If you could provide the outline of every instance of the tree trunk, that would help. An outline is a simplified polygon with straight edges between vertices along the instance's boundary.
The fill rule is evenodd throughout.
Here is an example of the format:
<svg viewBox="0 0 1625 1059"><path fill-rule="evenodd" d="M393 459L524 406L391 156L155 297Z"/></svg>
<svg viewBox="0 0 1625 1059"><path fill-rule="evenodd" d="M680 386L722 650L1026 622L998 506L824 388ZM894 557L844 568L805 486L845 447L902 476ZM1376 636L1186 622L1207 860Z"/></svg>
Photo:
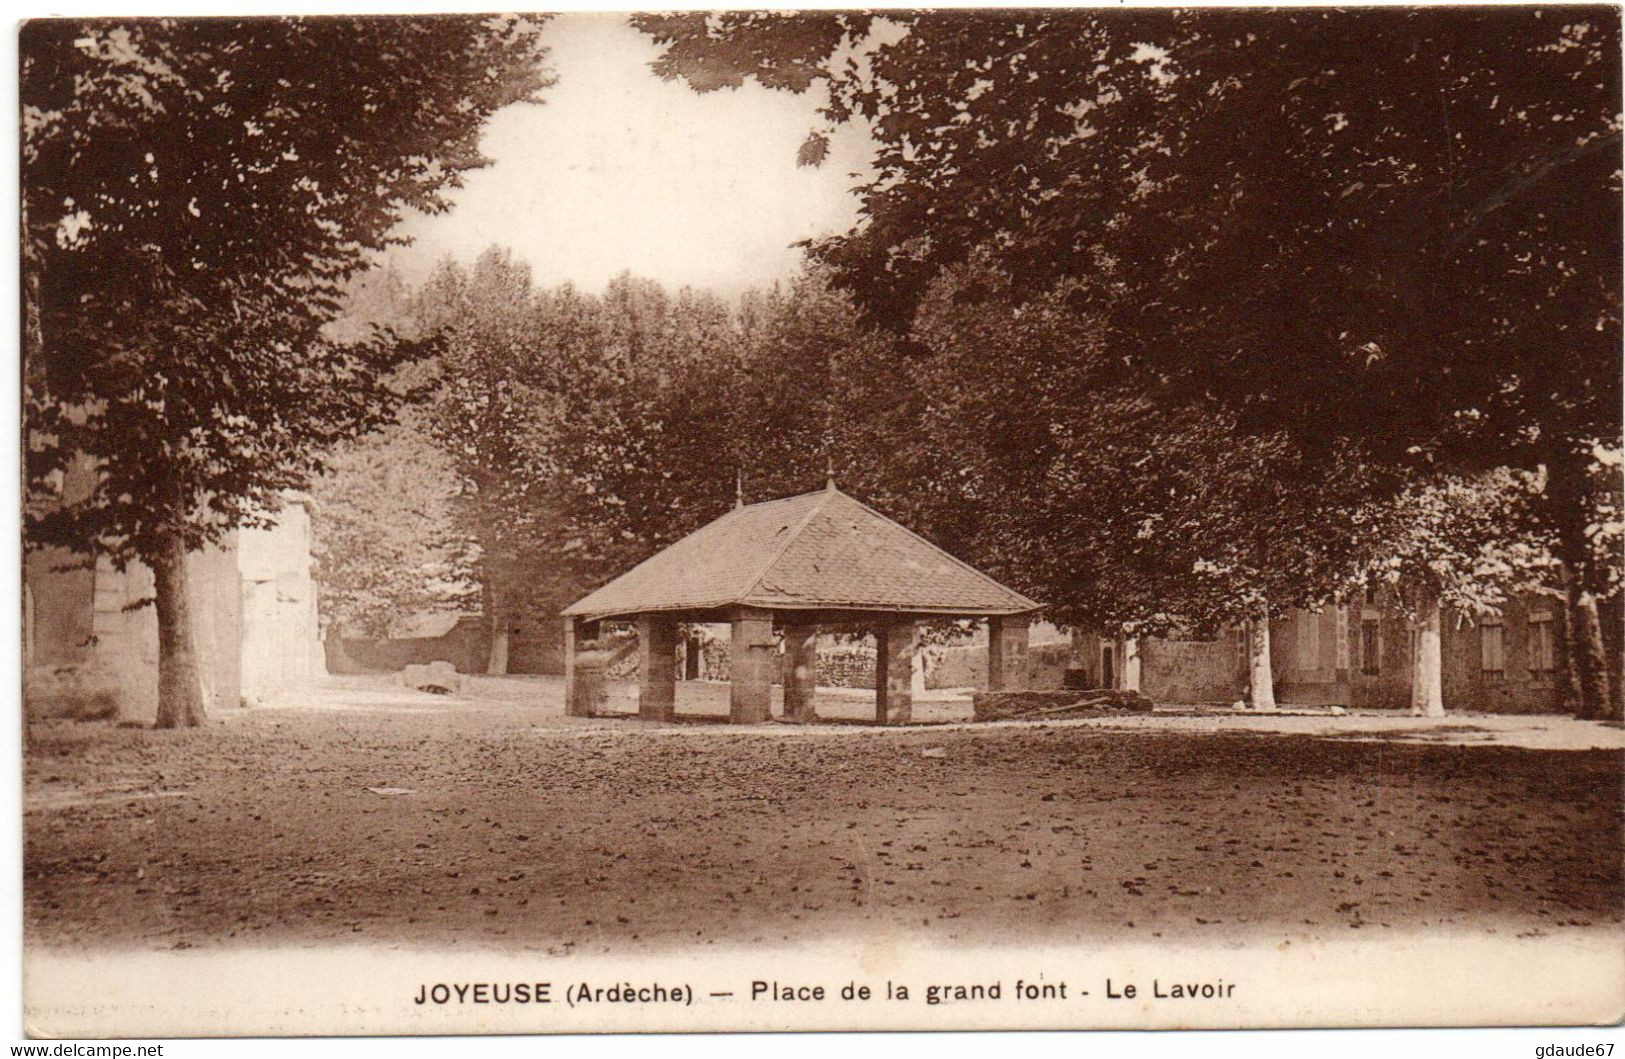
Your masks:
<svg viewBox="0 0 1625 1059"><path fill-rule="evenodd" d="M1413 611L1411 619L1412 643L1412 674L1411 713L1416 716L1439 717L1445 716L1442 691L1442 610L1438 590L1430 585L1417 586L1413 596Z"/></svg>
<svg viewBox="0 0 1625 1059"><path fill-rule="evenodd" d="M1611 717L1617 713L1613 703L1600 620L1594 595L1582 588L1580 576L1570 571L1565 562L1564 631L1566 636L1565 655L1568 668L1567 675L1577 718L1592 719Z"/></svg>
<svg viewBox="0 0 1625 1059"><path fill-rule="evenodd" d="M155 579L155 603L158 631L158 699L155 728L190 727L200 725L206 716L203 675L200 665L192 611L186 548L178 536L168 534L161 543L159 552L151 561Z"/></svg>
<svg viewBox="0 0 1625 1059"><path fill-rule="evenodd" d="M485 595L489 632L489 649L486 671L488 675L506 675L508 670L509 642L511 619L501 595L494 586L486 585Z"/></svg>
<svg viewBox="0 0 1625 1059"><path fill-rule="evenodd" d="M1275 710L1277 706L1274 696L1268 609L1260 608L1257 614L1248 624L1249 706L1255 710Z"/></svg>
<svg viewBox="0 0 1625 1059"><path fill-rule="evenodd" d="M1577 717L1591 719L1613 716L1618 713L1609 685L1609 673L1592 583L1594 575L1591 548L1586 531L1591 516L1587 480L1588 467L1583 457L1565 451L1548 464L1547 500L1551 517L1557 531L1557 553L1562 565L1562 584L1564 592L1563 648L1562 653L1570 701Z"/></svg>
<svg viewBox="0 0 1625 1059"><path fill-rule="evenodd" d="M508 671L509 641L508 625L506 619L493 616L490 650L487 669L487 675L506 675Z"/></svg>

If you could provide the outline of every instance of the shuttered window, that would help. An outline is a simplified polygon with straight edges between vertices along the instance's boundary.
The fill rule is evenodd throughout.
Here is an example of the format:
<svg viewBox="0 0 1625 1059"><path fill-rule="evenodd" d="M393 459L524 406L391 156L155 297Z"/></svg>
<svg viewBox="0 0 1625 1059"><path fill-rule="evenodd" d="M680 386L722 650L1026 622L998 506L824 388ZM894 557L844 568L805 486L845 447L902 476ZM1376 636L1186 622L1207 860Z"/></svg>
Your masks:
<svg viewBox="0 0 1625 1059"><path fill-rule="evenodd" d="M1361 672L1365 675L1378 675L1380 671L1381 641L1380 630L1380 621L1376 619L1363 619L1360 626L1361 634Z"/></svg>
<svg viewBox="0 0 1625 1059"><path fill-rule="evenodd" d="M1531 674L1537 677L1550 677L1556 670L1555 658L1554 626L1550 616L1532 616L1528 626L1529 640L1529 667Z"/></svg>
<svg viewBox="0 0 1625 1059"><path fill-rule="evenodd" d="M1484 624L1480 626L1481 656L1481 669L1486 678L1501 679L1505 674L1504 626L1498 624Z"/></svg>
<svg viewBox="0 0 1625 1059"><path fill-rule="evenodd" d="M1314 670L1320 667L1320 615L1307 611L1299 611L1297 618L1298 667L1303 670Z"/></svg>

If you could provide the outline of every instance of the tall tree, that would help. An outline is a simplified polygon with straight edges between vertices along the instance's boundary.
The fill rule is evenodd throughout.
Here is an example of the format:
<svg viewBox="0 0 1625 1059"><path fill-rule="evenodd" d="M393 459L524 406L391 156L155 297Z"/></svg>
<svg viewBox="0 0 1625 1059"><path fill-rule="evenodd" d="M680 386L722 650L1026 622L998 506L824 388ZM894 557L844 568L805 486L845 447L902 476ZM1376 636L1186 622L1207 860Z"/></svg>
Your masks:
<svg viewBox="0 0 1625 1059"><path fill-rule="evenodd" d="M197 724L204 711L186 591L186 555L238 526L263 521L285 489L305 486L330 446L384 424L398 399L390 372L412 350L384 336L340 343L321 330L339 311L344 281L385 245L404 210L441 211L467 171L484 164L476 142L485 119L502 106L535 99L547 82L536 20L449 15L431 18L37 20L22 29L24 268L29 344L29 480L40 487L79 453L96 460L100 478L91 497L30 519L29 538L149 564L155 572L159 641L159 727Z"/></svg>
<svg viewBox="0 0 1625 1059"><path fill-rule="evenodd" d="M549 336L552 319L535 296L528 267L503 249L490 248L467 270L449 260L439 267L417 295L417 326L440 339L441 348L434 361L434 390L426 415L427 430L456 474L454 518L479 551L475 566L483 614L490 628L487 673L506 673L511 630L523 619L531 621L558 610L564 527L557 468L545 439L558 425L552 386L558 358Z"/></svg>
<svg viewBox="0 0 1625 1059"><path fill-rule="evenodd" d="M672 296L654 282L623 275L612 281L597 301L591 327L560 328L559 365L555 381L559 412L550 451L569 487L572 553L587 584L602 582L722 513L733 503L739 466L734 450L735 399L740 361L738 329L727 306L714 296L685 289Z"/></svg>
<svg viewBox="0 0 1625 1059"><path fill-rule="evenodd" d="M1319 604L1336 590L1352 557L1353 540L1341 515L1381 483L1370 468L1352 459L1309 458L1285 433L1238 435L1230 411L1125 371L1096 318L1075 310L1070 289L1020 302L1001 273L987 267L957 271L927 294L912 335L927 353L913 361L928 404L922 425L949 466L961 466L959 494L946 505L976 512L977 523L964 550L1045 601L1059 620L1118 636L1156 635L1235 623L1253 630L1249 669L1252 702L1263 709L1273 705L1267 619L1292 606Z"/></svg>
<svg viewBox="0 0 1625 1059"><path fill-rule="evenodd" d="M453 516L458 478L449 456L435 442L428 425L437 366L433 357L404 366L396 374L412 398L397 413L397 421L333 450L309 489L316 506L314 551L322 615L329 632L382 638L403 634L413 619L427 612L452 612L478 607L475 546ZM398 334L416 337L419 330L414 315L415 293L391 266L361 272L349 285L344 313L324 330L337 341L385 327Z"/></svg>
<svg viewBox="0 0 1625 1059"><path fill-rule="evenodd" d="M1411 711L1424 716L1444 716L1442 630L1445 610L1473 620L1493 615L1519 590L1551 580L1552 552L1531 513L1539 499L1538 476L1502 468L1469 476L1440 475L1430 480L1409 482L1396 496L1349 512L1351 525L1368 550L1355 569L1353 583L1366 586L1385 585L1400 602L1409 620L1413 645Z"/></svg>

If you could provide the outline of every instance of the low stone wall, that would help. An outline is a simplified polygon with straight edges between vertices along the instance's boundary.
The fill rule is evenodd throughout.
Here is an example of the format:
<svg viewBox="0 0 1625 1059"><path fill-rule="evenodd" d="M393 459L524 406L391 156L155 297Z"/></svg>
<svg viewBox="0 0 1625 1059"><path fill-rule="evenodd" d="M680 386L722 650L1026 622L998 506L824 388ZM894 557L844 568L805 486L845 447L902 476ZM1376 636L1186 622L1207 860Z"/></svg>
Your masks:
<svg viewBox="0 0 1625 1059"><path fill-rule="evenodd" d="M478 621L460 621L444 635L437 637L394 638L380 640L330 637L324 644L328 671L335 674L394 673L403 671L408 665L424 665L438 661L449 662L461 674L485 672L489 657L489 635Z"/></svg>
<svg viewBox="0 0 1625 1059"><path fill-rule="evenodd" d="M874 688L876 679L875 666L876 653L872 644L855 642L832 645L819 650L816 683L823 687Z"/></svg>
<svg viewBox="0 0 1625 1059"><path fill-rule="evenodd" d="M508 673L530 675L537 674L558 676L563 674L563 640L562 632L551 635L520 635L510 637L508 668Z"/></svg>
<svg viewBox="0 0 1625 1059"><path fill-rule="evenodd" d="M988 649L986 644L947 645L925 647L925 685L929 689L973 687L986 688ZM1035 689L1058 688L1063 686L1065 672L1070 663L1071 653L1070 644L1064 641L1032 645L1027 653L1028 686Z"/></svg>
<svg viewBox="0 0 1625 1059"><path fill-rule="evenodd" d="M967 644L963 645L933 646L925 648L925 685L929 689L972 687L986 687L988 652L985 644Z"/></svg>
<svg viewBox="0 0 1625 1059"><path fill-rule="evenodd" d="M421 665L439 661L450 662L460 674L484 673L488 664L490 648L489 631L478 618L461 621L440 637L395 638L382 640L329 637L324 644L327 672L337 674L397 673L409 665ZM509 642L508 672L512 674L539 674L562 675L562 633L558 636L511 636Z"/></svg>
<svg viewBox="0 0 1625 1059"><path fill-rule="evenodd" d="M1141 662L1141 689L1156 702L1190 704L1232 702L1246 694L1245 675L1241 670L1241 657L1234 636L1228 635L1211 641L1142 639L1139 646Z"/></svg>
<svg viewBox="0 0 1625 1059"><path fill-rule="evenodd" d="M925 684L928 689L986 687L988 650L985 644L928 645L920 649L924 657ZM875 650L870 636L857 640L827 643L819 649L817 682L818 686L872 690L875 683ZM1028 652L1029 687L1037 689L1060 688L1072 654L1067 641L1033 645ZM702 634L697 637L701 652L698 679L725 681L730 678L728 638ZM637 653L633 651L629 658L621 658L610 666L608 676L616 681L638 679ZM680 664L679 674L687 670Z"/></svg>

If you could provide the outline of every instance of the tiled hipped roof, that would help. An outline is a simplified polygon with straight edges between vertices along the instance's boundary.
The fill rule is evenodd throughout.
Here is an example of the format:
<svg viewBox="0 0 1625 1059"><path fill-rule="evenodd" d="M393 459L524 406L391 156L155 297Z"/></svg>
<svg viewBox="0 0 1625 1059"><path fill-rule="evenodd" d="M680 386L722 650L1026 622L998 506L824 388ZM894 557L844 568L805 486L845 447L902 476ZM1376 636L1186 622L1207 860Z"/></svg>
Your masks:
<svg viewBox="0 0 1625 1059"><path fill-rule="evenodd" d="M818 492L736 508L684 538L567 608L564 615L595 619L661 611L702 610L737 604L775 609L833 609L976 615L1020 614L1037 609L1040 605L947 554L921 537L831 486Z"/></svg>

